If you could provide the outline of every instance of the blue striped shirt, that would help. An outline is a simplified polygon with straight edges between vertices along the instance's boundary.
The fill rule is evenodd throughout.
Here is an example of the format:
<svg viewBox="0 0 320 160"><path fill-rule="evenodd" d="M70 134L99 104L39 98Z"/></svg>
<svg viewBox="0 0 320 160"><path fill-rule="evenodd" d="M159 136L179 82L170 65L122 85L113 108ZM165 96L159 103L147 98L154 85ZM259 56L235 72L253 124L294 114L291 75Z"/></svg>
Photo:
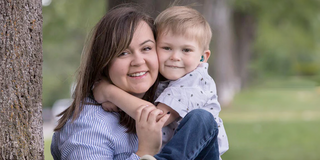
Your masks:
<svg viewBox="0 0 320 160"><path fill-rule="evenodd" d="M136 134L132 134L126 133L126 128L119 124L119 114L114 112L105 112L100 105L84 105L79 117L72 124L70 119L60 131L54 133L52 140L51 149L52 156L56 160L76 159L81 160L117 160L139 160L139 156L135 154L138 149L138 138Z"/></svg>

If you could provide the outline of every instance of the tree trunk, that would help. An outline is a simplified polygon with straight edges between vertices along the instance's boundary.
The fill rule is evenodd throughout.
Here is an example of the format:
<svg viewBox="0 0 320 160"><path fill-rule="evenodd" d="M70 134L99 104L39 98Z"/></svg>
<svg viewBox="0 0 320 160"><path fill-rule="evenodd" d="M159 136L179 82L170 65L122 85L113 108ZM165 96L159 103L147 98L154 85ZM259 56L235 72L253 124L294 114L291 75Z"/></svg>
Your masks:
<svg viewBox="0 0 320 160"><path fill-rule="evenodd" d="M252 56L253 50L252 46L255 38L255 32L256 24L255 20L253 16L243 12L237 11L238 12L234 12L234 28L236 36L235 37L236 50L235 53L237 67L237 73L241 80L241 88L245 88L249 80L249 72L248 65L250 60Z"/></svg>
<svg viewBox="0 0 320 160"><path fill-rule="evenodd" d="M170 3L173 3L173 0L109 0L108 7L110 9L117 5L124 3L132 3L140 5L144 10L144 12L148 13L148 14L154 18L162 11L168 7Z"/></svg>
<svg viewBox="0 0 320 160"><path fill-rule="evenodd" d="M233 35L233 29L231 21L231 9L226 0L204 0L203 14L211 25L213 31L212 44L212 50L211 48L212 55L209 61L211 65L209 72L214 78L216 82L218 91L219 101L222 106L229 106L233 100L234 96L240 89L240 80L236 74L233 54L234 50Z"/></svg>
<svg viewBox="0 0 320 160"><path fill-rule="evenodd" d="M123 3L127 3L131 1L129 0L107 0L107 4L106 2L107 6L107 10L109 10L118 5Z"/></svg>
<svg viewBox="0 0 320 160"><path fill-rule="evenodd" d="M0 95L0 128L0 144L1 148L0 155L0 159L22 159L33 160L44 159L43 151L44 149L43 142L42 119L42 101L41 97L42 81L42 8L41 0L1 0L0 4L0 86L1 90Z"/></svg>

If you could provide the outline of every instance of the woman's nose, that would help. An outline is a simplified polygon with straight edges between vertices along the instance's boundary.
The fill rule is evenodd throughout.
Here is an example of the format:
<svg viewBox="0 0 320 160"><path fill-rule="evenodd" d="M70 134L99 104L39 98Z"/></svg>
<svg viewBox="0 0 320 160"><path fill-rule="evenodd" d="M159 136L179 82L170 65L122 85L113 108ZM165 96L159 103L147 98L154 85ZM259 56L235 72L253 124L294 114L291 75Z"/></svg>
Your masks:
<svg viewBox="0 0 320 160"><path fill-rule="evenodd" d="M132 66L139 66L143 64L145 64L145 59L143 54L141 53L135 53L133 57L133 59L131 63Z"/></svg>

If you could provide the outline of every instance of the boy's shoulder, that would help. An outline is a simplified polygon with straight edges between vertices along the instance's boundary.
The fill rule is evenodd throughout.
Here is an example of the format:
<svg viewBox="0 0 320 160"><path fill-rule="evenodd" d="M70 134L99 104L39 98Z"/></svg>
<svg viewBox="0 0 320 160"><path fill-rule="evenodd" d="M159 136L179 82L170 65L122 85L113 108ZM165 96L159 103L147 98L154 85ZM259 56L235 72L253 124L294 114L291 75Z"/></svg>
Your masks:
<svg viewBox="0 0 320 160"><path fill-rule="evenodd" d="M184 76L177 80L176 81L177 83L188 82L188 81L193 82L197 82L206 80L207 82L212 81L213 81L212 77L208 74L208 65L209 67L208 63L201 63L197 68Z"/></svg>

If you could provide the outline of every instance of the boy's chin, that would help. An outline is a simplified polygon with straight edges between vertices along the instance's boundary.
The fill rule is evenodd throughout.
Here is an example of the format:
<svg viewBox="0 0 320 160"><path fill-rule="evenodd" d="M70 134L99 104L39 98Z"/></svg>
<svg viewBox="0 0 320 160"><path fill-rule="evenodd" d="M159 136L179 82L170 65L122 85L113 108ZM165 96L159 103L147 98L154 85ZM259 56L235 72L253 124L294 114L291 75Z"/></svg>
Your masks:
<svg viewBox="0 0 320 160"><path fill-rule="evenodd" d="M177 80L185 75L181 75L174 73L170 74L168 74L162 75L168 80L173 80L171 81Z"/></svg>

